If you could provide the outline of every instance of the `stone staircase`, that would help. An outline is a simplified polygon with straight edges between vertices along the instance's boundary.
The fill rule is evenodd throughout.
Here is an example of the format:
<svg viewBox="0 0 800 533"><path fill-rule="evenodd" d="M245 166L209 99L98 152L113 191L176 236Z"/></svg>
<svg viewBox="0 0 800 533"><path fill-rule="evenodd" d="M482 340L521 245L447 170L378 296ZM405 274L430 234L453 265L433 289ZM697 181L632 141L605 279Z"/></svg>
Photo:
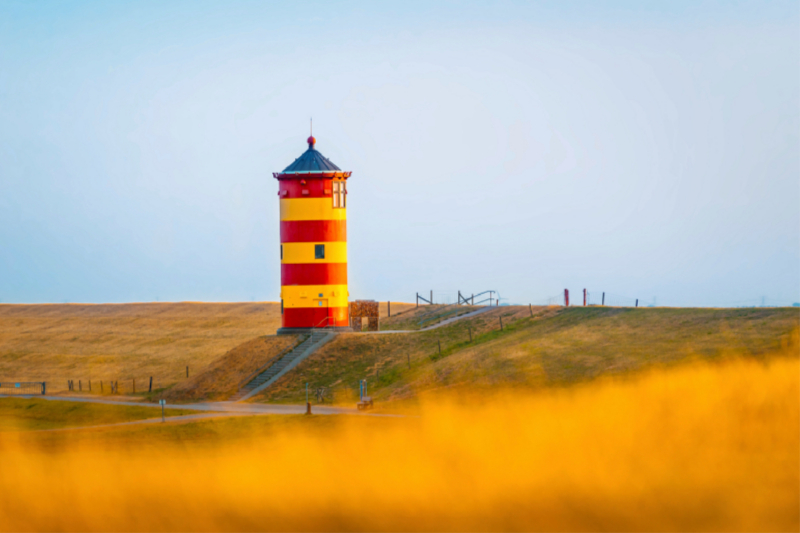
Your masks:
<svg viewBox="0 0 800 533"><path fill-rule="evenodd" d="M314 331L301 342L240 388L230 401L241 401L246 400L267 388L311 354L335 337L335 333L323 330Z"/></svg>

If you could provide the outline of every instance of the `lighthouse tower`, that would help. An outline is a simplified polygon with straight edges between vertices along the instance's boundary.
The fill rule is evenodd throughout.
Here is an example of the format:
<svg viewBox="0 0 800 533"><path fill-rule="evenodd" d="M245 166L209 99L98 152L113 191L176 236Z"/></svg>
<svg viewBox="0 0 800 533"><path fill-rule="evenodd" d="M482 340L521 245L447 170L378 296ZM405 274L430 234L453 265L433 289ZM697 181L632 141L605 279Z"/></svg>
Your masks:
<svg viewBox="0 0 800 533"><path fill-rule="evenodd" d="M312 136L308 138L308 149L282 172L272 174L279 181L281 262L281 298L282 326L277 333L296 333L315 328L328 328L349 331L348 305L346 222L346 181L352 172L344 172L315 149L316 139Z"/></svg>

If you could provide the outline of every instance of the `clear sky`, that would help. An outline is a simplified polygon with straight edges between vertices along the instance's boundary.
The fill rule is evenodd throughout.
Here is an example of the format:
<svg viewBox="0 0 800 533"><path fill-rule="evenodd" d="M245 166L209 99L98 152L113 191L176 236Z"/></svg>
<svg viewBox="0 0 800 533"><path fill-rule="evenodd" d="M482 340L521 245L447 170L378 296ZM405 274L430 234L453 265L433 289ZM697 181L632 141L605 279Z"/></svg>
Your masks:
<svg viewBox="0 0 800 533"><path fill-rule="evenodd" d="M800 10L798 2L293 2L186 1L20 2L0 1L0 302L246 301L279 299L280 286L277 182L271 177L303 152L312 115L318 150L344 170L351 170L348 203L350 297L413 302L416 291L497 289L509 303L539 303L569 287L576 300L581 289L665 305L790 304L800 300Z"/></svg>

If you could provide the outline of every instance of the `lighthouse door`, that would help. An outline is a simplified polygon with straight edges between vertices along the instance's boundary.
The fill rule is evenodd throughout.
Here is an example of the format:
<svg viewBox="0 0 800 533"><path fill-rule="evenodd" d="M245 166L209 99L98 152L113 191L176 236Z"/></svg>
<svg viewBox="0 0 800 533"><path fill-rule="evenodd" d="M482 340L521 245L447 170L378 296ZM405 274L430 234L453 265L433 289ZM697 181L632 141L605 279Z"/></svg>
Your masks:
<svg viewBox="0 0 800 533"><path fill-rule="evenodd" d="M314 299L315 311L315 317L316 327L327 327L331 321L329 317L328 299Z"/></svg>

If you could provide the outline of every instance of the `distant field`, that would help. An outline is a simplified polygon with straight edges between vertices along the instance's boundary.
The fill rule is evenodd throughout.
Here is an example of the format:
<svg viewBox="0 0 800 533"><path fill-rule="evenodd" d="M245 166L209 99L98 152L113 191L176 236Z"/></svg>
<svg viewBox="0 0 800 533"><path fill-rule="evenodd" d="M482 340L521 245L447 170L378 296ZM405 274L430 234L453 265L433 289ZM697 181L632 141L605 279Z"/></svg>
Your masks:
<svg viewBox="0 0 800 533"><path fill-rule="evenodd" d="M186 380L185 367L190 366L190 376L202 372L214 361L233 348L258 336L274 334L280 324L280 305L276 303L148 303L88 305L78 304L16 305L0 304L0 379L47 381L50 393L65 389L67 379L81 380L85 392L88 379L93 381L93 392L98 392L100 380L104 380L106 393L109 380L118 380L124 391L129 392L132 379L136 379L139 390L143 389L149 377L153 375L156 388Z"/></svg>
<svg viewBox="0 0 800 533"><path fill-rule="evenodd" d="M329 398L335 403L354 403L360 379L367 379L370 395L381 401L410 399L426 392L459 389L465 392L510 387L529 389L573 384L604 376L638 371L648 367L669 365L694 360L714 360L732 356L763 357L791 342L798 351L797 331L800 326L800 310L793 308L719 309L561 307L533 308L534 318L528 307L507 306L494 309L475 318L462 320L432 331L404 334L361 335L343 334L314 354L260 395L254 401L300 403L305 402L305 384L309 383L312 391L321 387L328 389ZM504 320L504 330L500 331L500 317ZM469 342L469 328L474 341Z"/></svg>

